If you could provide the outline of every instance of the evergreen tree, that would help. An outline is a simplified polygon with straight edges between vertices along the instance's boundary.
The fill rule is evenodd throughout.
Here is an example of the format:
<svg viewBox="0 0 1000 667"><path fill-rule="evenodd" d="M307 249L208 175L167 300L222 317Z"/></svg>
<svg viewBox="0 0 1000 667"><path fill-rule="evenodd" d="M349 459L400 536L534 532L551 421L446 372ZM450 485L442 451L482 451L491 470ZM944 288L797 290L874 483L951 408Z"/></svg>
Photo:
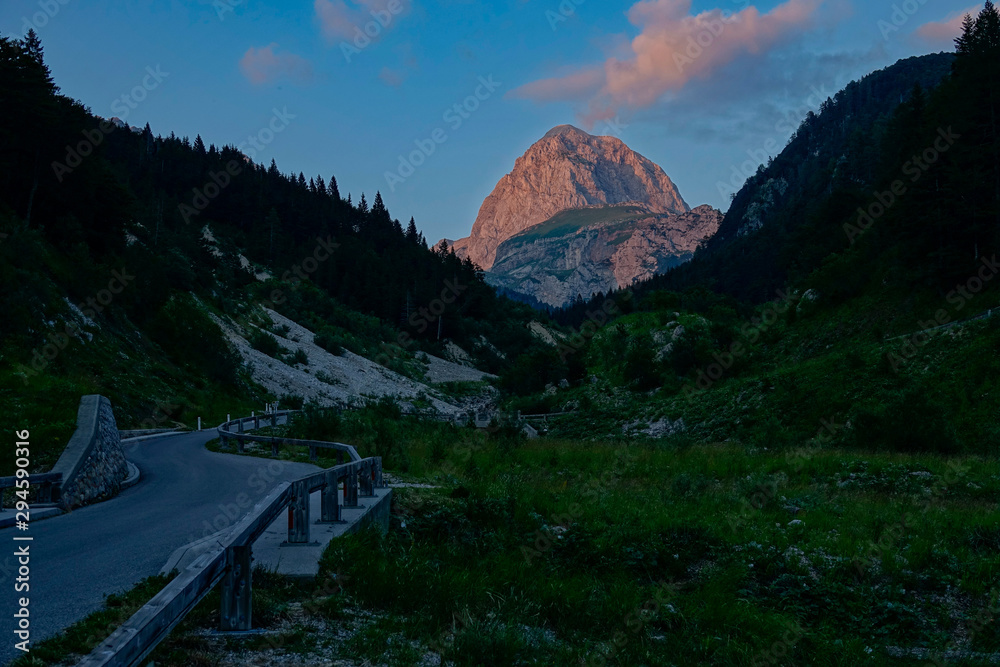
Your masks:
<svg viewBox="0 0 1000 667"><path fill-rule="evenodd" d="M329 195L333 198L338 201L340 200L340 194L337 182L335 176L331 175L328 187Z"/></svg>

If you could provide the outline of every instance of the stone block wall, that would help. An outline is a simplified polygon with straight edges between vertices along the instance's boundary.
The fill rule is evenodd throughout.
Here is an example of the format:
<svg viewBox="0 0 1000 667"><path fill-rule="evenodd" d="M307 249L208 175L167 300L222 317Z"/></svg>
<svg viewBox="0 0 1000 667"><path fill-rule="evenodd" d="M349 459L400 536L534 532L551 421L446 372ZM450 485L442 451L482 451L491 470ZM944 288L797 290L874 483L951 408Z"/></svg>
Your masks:
<svg viewBox="0 0 1000 667"><path fill-rule="evenodd" d="M52 471L63 473L63 483L58 503L67 510L111 497L117 494L128 474L128 470L111 404L107 398L97 395L82 397L78 413L77 429Z"/></svg>

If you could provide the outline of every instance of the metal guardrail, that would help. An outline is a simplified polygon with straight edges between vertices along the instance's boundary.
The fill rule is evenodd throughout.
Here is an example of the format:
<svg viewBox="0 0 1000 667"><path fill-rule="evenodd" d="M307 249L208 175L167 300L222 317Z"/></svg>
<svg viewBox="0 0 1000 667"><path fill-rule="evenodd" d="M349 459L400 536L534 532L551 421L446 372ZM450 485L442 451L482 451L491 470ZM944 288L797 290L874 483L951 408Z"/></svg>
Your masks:
<svg viewBox="0 0 1000 667"><path fill-rule="evenodd" d="M290 483L282 483L260 502L239 522L189 565L148 603L79 663L77 667L133 667L141 662L198 603L220 582L222 586L220 624L222 631L246 631L252 628L252 545L287 507L289 511L288 544L309 544L310 518L309 494L321 491L321 516L318 523L341 523L343 508L357 508L359 497L375 497L375 489L384 488L381 457L360 458L352 446L340 444L245 435L246 423L253 422L258 428L262 421L274 424L283 416L287 422L288 411L229 421L219 427L220 438L272 442L300 445L314 448L323 446L345 452L353 460L312 474ZM340 502L339 488L343 484L344 503ZM229 431L233 424L238 424L239 432Z"/></svg>
<svg viewBox="0 0 1000 667"><path fill-rule="evenodd" d="M237 450L242 453L246 442L258 442L270 444L274 456L278 456L278 448L283 445L308 447L310 452L310 460L317 460L317 449L332 449L338 451L338 464L341 460L341 453L346 454L349 461L358 461L362 459L353 446L340 443L294 439L277 436L259 436L247 435L246 431L260 428L264 426L275 426L286 423L290 415L297 411L285 410L228 421L219 426L220 445L224 447L228 446L230 440L237 442Z"/></svg>
<svg viewBox="0 0 1000 667"><path fill-rule="evenodd" d="M60 488L63 480L63 474L50 472L29 475L25 478L19 478L14 476L0 477L0 510L3 510L3 498L5 490L9 488L17 488L18 479L27 479L29 486L35 485L39 486L38 494L35 500L36 503L49 503L58 500Z"/></svg>

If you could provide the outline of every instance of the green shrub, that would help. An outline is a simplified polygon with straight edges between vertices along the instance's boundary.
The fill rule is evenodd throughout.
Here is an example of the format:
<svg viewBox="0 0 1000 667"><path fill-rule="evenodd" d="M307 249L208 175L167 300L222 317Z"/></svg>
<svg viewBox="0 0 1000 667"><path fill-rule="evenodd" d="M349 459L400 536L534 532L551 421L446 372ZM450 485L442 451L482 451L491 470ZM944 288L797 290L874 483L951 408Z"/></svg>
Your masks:
<svg viewBox="0 0 1000 667"><path fill-rule="evenodd" d="M256 331L251 335L250 342L253 348L273 358L278 358L282 349L275 337L263 331Z"/></svg>
<svg viewBox="0 0 1000 667"><path fill-rule="evenodd" d="M955 432L944 409L928 397L925 389L911 388L906 390L888 394L881 404L867 405L859 409L852 418L855 442L859 446L867 448L878 448L902 452L930 451L948 453L956 451L958 444Z"/></svg>

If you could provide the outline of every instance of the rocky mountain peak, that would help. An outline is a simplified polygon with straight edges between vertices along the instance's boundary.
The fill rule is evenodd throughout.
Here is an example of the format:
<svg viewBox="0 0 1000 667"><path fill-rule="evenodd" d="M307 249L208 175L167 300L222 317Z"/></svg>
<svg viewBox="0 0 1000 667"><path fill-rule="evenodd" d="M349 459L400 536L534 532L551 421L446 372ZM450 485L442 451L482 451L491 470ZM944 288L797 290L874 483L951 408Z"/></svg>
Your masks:
<svg viewBox="0 0 1000 667"><path fill-rule="evenodd" d="M591 135L571 125L560 125L549 131L516 160L513 170L501 179L482 205L469 237L457 241L452 245L459 256L467 257L487 271L493 266L498 246L515 235L552 218L560 212L598 206L629 204L640 206L651 214L682 214L690 210L667 175L659 166L632 150L617 138Z"/></svg>

